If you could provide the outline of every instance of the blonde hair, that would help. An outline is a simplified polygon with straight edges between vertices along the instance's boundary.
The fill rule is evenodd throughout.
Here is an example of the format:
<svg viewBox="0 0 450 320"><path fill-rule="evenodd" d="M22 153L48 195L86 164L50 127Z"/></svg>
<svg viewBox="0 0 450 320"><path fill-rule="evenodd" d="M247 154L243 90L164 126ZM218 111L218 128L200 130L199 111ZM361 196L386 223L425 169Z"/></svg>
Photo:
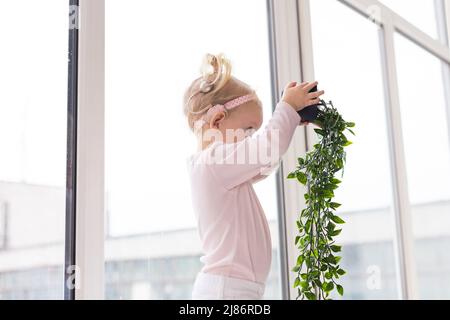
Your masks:
<svg viewBox="0 0 450 320"><path fill-rule="evenodd" d="M207 53L204 57L200 69L201 77L195 79L185 92L183 100L183 107L184 114L187 118L190 129L194 132L194 122L200 118L209 108L217 104L223 104L228 101L243 95L249 94L255 91L249 85L231 75L232 64L222 53L215 55Z"/></svg>

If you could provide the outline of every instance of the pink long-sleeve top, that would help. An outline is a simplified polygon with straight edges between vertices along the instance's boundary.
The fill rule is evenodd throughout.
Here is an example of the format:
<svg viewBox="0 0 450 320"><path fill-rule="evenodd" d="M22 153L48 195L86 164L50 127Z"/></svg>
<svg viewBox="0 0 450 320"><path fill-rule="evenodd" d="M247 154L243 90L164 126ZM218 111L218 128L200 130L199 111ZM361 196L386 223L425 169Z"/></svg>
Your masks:
<svg viewBox="0 0 450 320"><path fill-rule="evenodd" d="M271 236L266 216L253 187L253 183L263 179L267 176L267 168L276 168L281 158L287 151L296 128L299 124L301 119L298 113L286 102L280 101L277 105L271 119L262 131L237 142L232 143L214 142L205 149L190 156L187 162L191 185L191 195L204 255L199 259L204 265L201 272L216 274L264 283L270 270L272 254ZM259 152L259 148L263 148L262 153L271 157L252 157Z"/></svg>

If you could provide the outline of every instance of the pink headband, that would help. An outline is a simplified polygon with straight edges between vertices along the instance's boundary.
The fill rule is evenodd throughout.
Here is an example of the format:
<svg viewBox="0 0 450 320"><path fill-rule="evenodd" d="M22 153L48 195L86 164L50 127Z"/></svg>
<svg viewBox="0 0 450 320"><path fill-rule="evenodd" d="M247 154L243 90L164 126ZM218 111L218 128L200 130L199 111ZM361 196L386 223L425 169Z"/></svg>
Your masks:
<svg viewBox="0 0 450 320"><path fill-rule="evenodd" d="M227 111L237 107L249 101L254 100L257 98L254 92L250 94L244 95L229 101L222 105L223 104L217 104L211 107L207 110L206 114L202 116L199 120L198 119L195 124L196 128L197 126L202 127L204 123L208 123L214 116L216 114L221 111L227 112Z"/></svg>

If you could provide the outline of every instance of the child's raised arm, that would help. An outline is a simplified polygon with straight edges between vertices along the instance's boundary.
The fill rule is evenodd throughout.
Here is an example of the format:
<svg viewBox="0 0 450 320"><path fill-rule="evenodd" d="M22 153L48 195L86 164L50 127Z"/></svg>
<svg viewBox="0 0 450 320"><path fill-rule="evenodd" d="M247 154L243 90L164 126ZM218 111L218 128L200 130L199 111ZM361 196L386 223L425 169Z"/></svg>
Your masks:
<svg viewBox="0 0 450 320"><path fill-rule="evenodd" d="M225 189L229 190L245 182L250 181L254 182L262 179L269 174L286 152L289 146L295 131L301 120L300 115L296 112L307 106L316 103L319 96L323 94L323 91L311 93L307 92L318 83L303 83L297 86L292 82L286 87L283 97L278 103L272 116L268 123L262 131L252 136L235 143L222 143L215 147L211 155L209 168L219 184L221 184Z"/></svg>

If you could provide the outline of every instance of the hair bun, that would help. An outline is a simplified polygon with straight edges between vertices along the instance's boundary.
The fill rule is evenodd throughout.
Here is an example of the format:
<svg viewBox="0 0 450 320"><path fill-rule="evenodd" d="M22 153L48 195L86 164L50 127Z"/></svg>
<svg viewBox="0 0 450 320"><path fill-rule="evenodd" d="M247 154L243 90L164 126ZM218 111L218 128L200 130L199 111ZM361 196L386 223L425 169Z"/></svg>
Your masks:
<svg viewBox="0 0 450 320"><path fill-rule="evenodd" d="M208 53L204 57L201 66L200 71L202 75L202 78L200 82L200 91L204 93L213 92L220 90L227 82L231 76L231 63L222 53L215 55Z"/></svg>

